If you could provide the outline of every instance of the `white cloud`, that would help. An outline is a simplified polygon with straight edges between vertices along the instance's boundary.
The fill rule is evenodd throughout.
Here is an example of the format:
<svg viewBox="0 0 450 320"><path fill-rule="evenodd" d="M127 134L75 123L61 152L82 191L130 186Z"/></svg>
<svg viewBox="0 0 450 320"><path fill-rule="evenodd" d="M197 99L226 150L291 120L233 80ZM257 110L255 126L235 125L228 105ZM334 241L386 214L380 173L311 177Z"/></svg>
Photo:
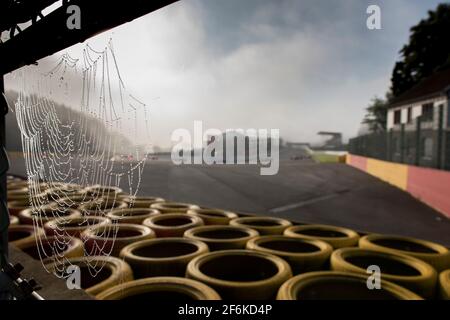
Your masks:
<svg viewBox="0 0 450 320"><path fill-rule="evenodd" d="M227 28L234 31L235 43L229 43L226 50L216 48L213 44L231 40L221 39L222 33L213 34L207 23L211 18L202 1L182 1L89 40L90 45L99 48L105 46L108 38L112 37L122 75L130 92L151 106L151 136L155 144L169 146L172 131L178 127L192 130L193 120L203 120L207 127L224 128L279 128L283 138L293 141L309 141L317 139L316 132L323 130L341 131L347 137L355 135L364 114L364 109L374 95L382 95L389 87L390 71L396 58L395 53L406 39L399 39L400 35L405 35L410 26L409 22L398 21L395 17L399 14L415 22L418 15L426 15L415 6L409 8L384 2L388 12L384 30L377 34L365 31L364 5L353 3L340 8L338 20L328 1L319 5L314 1L303 5L301 14L323 19L303 22L299 15L296 1L284 1L280 9L272 3L261 2L256 11L249 11L245 20L235 24L231 21ZM68 50L74 55L80 55L82 45L77 45ZM281 17L282 23L273 23L274 19Z"/></svg>

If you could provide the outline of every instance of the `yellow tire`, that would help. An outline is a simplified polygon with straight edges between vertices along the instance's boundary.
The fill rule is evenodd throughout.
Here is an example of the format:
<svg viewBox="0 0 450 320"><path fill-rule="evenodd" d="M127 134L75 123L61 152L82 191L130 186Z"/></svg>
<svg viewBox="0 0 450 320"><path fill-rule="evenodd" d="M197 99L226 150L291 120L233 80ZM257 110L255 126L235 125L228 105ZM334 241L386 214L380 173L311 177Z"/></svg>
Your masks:
<svg viewBox="0 0 450 320"><path fill-rule="evenodd" d="M196 257L204 253L208 252L208 248L206 244L201 241L183 238L157 238L133 243L123 248L120 255L132 267L135 278L142 278L160 276L184 276L186 271L186 267L189 262Z"/></svg>
<svg viewBox="0 0 450 320"><path fill-rule="evenodd" d="M439 244L432 242L409 237L385 235L371 234L361 238L358 245L362 248L374 250L378 251L398 253L408 255L422 260L430 264L439 272L450 268L450 250Z"/></svg>
<svg viewBox="0 0 450 320"><path fill-rule="evenodd" d="M284 235L291 237L296 237L306 239L313 239L320 240L324 241L328 243L335 249L346 247L352 247L358 245L359 236L356 232L350 229L339 227L327 225L312 224L310 225L299 225L290 227L285 230Z"/></svg>
<svg viewBox="0 0 450 320"><path fill-rule="evenodd" d="M52 202L51 205L53 205L59 208L67 208L78 209L83 205L91 202L92 198L85 194L78 194L76 195L71 195L67 197L63 197L57 200L59 201L55 202Z"/></svg>
<svg viewBox="0 0 450 320"><path fill-rule="evenodd" d="M87 217L75 217L70 219L70 220L63 217L49 221L44 224L44 229L48 235L52 235L63 234L75 237L80 237L81 233L86 230L90 228L101 225L106 225L112 222L107 218L99 216L89 216Z"/></svg>
<svg viewBox="0 0 450 320"><path fill-rule="evenodd" d="M8 201L8 210L12 216L13 215L16 216L23 210L30 208L30 199L26 198L28 199L12 201Z"/></svg>
<svg viewBox="0 0 450 320"><path fill-rule="evenodd" d="M211 252L212 251L238 249L245 249L247 242L260 234L256 231L249 228L225 225L210 225L208 226L202 226L189 229L184 233L184 237L201 241L207 244Z"/></svg>
<svg viewBox="0 0 450 320"><path fill-rule="evenodd" d="M45 192L45 193L50 201L59 201L59 199L73 196L77 196L82 194L82 187L78 185L72 184L67 184L60 186L51 188Z"/></svg>
<svg viewBox="0 0 450 320"><path fill-rule="evenodd" d="M81 257L84 255L84 250L83 243L80 239L72 237L48 237L44 236L36 239L31 239L25 243L20 244L20 248L26 253L36 260L41 260L45 264L47 264L61 261L62 257L66 258Z"/></svg>
<svg viewBox="0 0 450 320"><path fill-rule="evenodd" d="M164 214L167 213L187 213L188 210L193 209L200 209L200 207L196 205L192 204L185 203L171 202L159 202L151 205L150 207L159 211Z"/></svg>
<svg viewBox="0 0 450 320"><path fill-rule="evenodd" d="M7 200L9 201L24 200L29 199L29 192L28 188L19 188L12 190L8 190L7 195Z"/></svg>
<svg viewBox="0 0 450 320"><path fill-rule="evenodd" d="M21 189L28 189L28 181L26 180L22 180L20 181L15 181L7 182L7 190L9 191Z"/></svg>
<svg viewBox="0 0 450 320"><path fill-rule="evenodd" d="M444 300L450 300L450 269L449 269L440 273L439 278L439 283L440 291L439 289L440 298Z"/></svg>
<svg viewBox="0 0 450 320"><path fill-rule="evenodd" d="M18 225L19 223L19 218L17 216L11 215L9 217L9 224L10 226L14 225Z"/></svg>
<svg viewBox="0 0 450 320"><path fill-rule="evenodd" d="M95 186L90 186L84 189L82 192L85 193L90 196L98 198L98 197L102 197L113 198L122 194L123 194L123 190L117 187L111 186L107 186L93 185Z"/></svg>
<svg viewBox="0 0 450 320"><path fill-rule="evenodd" d="M59 263L46 265L46 268L60 277L64 277L70 265L74 265L79 267L81 279L81 288L91 295L96 296L108 289L125 282L133 280L133 276L132 271L129 265L121 259L115 257L105 256L92 256L88 257L84 257L70 258Z"/></svg>
<svg viewBox="0 0 450 320"><path fill-rule="evenodd" d="M236 213L218 209L194 209L192 210L188 210L187 213L193 215L200 217L204 221L205 225L229 225L230 220L234 219L238 217Z"/></svg>
<svg viewBox="0 0 450 320"><path fill-rule="evenodd" d="M249 250L224 250L204 254L192 260L188 265L186 275L188 278L197 280L208 285L217 291L223 299L230 300L262 300L275 298L278 288L288 279L292 276L291 268L287 262L276 256L266 253Z"/></svg>
<svg viewBox="0 0 450 320"><path fill-rule="evenodd" d="M131 208L150 208L151 205L156 203L160 203L165 201L163 198L159 197L143 197L137 196L139 197L125 196L127 197L122 197L121 200L129 204Z"/></svg>
<svg viewBox="0 0 450 320"><path fill-rule="evenodd" d="M154 209L146 208L124 208L122 209L116 209L108 212L106 216L114 222L122 223L141 224L146 219L153 216L161 214L158 210Z"/></svg>
<svg viewBox="0 0 450 320"><path fill-rule="evenodd" d="M246 249L269 253L280 257L287 261L290 265L294 275L310 271L324 270L329 260L329 258L333 250L330 244L320 240L305 239L282 236L259 236L248 241Z"/></svg>
<svg viewBox="0 0 450 320"><path fill-rule="evenodd" d="M117 200L109 198L110 199L102 198L100 199L87 202L79 206L78 208L84 216L92 216L105 215L112 210L117 209L127 208L128 204L122 201Z"/></svg>
<svg viewBox="0 0 450 320"><path fill-rule="evenodd" d="M420 296L400 286L385 280L380 280L381 288L370 290L367 285L367 277L359 274L343 272L329 271L318 271L302 274L294 277L285 282L278 291L277 300L423 300Z"/></svg>
<svg viewBox="0 0 450 320"><path fill-rule="evenodd" d="M111 288L97 296L98 299L105 300L136 300L159 301L174 301L197 300L220 300L220 297L215 290L204 284L195 280L178 277L155 277L151 278L141 279L124 283Z"/></svg>
<svg viewBox="0 0 450 320"><path fill-rule="evenodd" d="M18 217L21 223L29 225L37 224L40 226L44 226L44 224L48 222L56 219L61 218L68 220L81 217L81 213L77 210L68 208L57 208L51 205L46 205L41 208L37 211L31 208L23 210L18 213Z"/></svg>
<svg viewBox="0 0 450 320"><path fill-rule="evenodd" d="M42 228L35 227L31 225L10 225L8 229L8 239L9 243L19 248L22 248L22 246L34 241L35 242L37 238L42 237L46 234Z"/></svg>
<svg viewBox="0 0 450 320"><path fill-rule="evenodd" d="M111 224L99 225L89 228L81 233L81 238L85 245L85 250L86 254L91 256L106 255L119 256L122 249L129 244L139 241L155 238L155 232L148 227L141 225L132 224L112 223Z"/></svg>
<svg viewBox="0 0 450 320"><path fill-rule="evenodd" d="M342 248L333 252L330 259L331 269L335 271L350 272L362 274L369 276L368 269L371 266L379 266L381 279L393 282L414 292L425 298L433 298L435 294L437 278L437 274L432 266L418 259L409 256L358 248Z"/></svg>
<svg viewBox="0 0 450 320"><path fill-rule="evenodd" d="M198 217L191 215L179 213L165 213L167 214L155 215L144 220L142 224L152 229L156 233L157 237L182 237L185 231L191 228L201 226L204 224L202 219Z"/></svg>
<svg viewBox="0 0 450 320"><path fill-rule="evenodd" d="M284 230L293 224L289 221L281 218L269 217L262 216L260 217L243 217L234 219L230 221L230 225L250 228L258 231L260 235L279 235L283 234Z"/></svg>

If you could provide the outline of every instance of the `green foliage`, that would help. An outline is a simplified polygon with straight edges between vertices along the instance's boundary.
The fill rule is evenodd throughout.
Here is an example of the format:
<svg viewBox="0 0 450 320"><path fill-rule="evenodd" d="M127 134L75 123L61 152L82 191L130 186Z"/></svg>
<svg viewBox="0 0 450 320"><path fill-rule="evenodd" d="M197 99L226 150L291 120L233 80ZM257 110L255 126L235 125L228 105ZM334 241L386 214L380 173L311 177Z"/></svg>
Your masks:
<svg viewBox="0 0 450 320"><path fill-rule="evenodd" d="M317 162L322 163L336 163L341 162L341 159L345 156L342 156L334 154L329 154L317 152L315 152L312 154L312 158Z"/></svg>
<svg viewBox="0 0 450 320"><path fill-rule="evenodd" d="M386 130L387 118L388 103L389 99L389 94L387 94L387 98L385 99L375 96L371 101L370 105L366 109L367 113L364 119L363 118L363 123L368 125L371 132L378 132Z"/></svg>
<svg viewBox="0 0 450 320"><path fill-rule="evenodd" d="M391 81L392 85L391 90L395 98L400 95L437 70L450 67L450 4L440 4L435 11L429 11L427 18L422 20L415 26L410 29L411 33L409 43L404 46L400 52L401 56L401 60L396 63L392 74Z"/></svg>

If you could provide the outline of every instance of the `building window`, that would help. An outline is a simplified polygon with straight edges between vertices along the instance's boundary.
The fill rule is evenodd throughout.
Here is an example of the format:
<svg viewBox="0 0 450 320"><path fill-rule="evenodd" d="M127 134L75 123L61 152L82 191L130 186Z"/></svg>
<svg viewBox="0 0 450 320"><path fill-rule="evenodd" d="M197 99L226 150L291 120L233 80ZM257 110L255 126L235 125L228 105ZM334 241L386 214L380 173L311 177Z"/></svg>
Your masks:
<svg viewBox="0 0 450 320"><path fill-rule="evenodd" d="M412 107L409 107L407 110L407 123L411 123L412 121Z"/></svg>
<svg viewBox="0 0 450 320"><path fill-rule="evenodd" d="M433 121L433 116L434 112L433 103L428 103L430 104L426 104L422 105L422 120L425 121Z"/></svg>
<svg viewBox="0 0 450 320"><path fill-rule="evenodd" d="M398 110L394 111L394 124L400 124L401 120L401 110Z"/></svg>
<svg viewBox="0 0 450 320"><path fill-rule="evenodd" d="M428 137L424 138L422 138L421 143L421 157L426 158L430 158L431 160L433 153L433 139Z"/></svg>

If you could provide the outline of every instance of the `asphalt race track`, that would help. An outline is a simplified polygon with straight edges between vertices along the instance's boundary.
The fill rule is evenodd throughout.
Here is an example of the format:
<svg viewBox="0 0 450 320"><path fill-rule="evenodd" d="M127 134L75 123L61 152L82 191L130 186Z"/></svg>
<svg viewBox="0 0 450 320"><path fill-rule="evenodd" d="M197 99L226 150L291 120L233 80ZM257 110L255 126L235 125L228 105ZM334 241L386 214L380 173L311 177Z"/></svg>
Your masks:
<svg viewBox="0 0 450 320"><path fill-rule="evenodd" d="M259 167L255 165L188 165L174 166L170 160L147 161L138 195L158 196L175 201L190 202L207 207L214 207L255 214L279 216L301 222L331 224L349 227L359 231L406 235L435 241L450 246L450 220L441 214L402 191L378 179L347 165L334 163L326 164L315 163L311 160L281 160L278 175L261 177ZM23 159L11 159L10 173L25 175L25 168Z"/></svg>

